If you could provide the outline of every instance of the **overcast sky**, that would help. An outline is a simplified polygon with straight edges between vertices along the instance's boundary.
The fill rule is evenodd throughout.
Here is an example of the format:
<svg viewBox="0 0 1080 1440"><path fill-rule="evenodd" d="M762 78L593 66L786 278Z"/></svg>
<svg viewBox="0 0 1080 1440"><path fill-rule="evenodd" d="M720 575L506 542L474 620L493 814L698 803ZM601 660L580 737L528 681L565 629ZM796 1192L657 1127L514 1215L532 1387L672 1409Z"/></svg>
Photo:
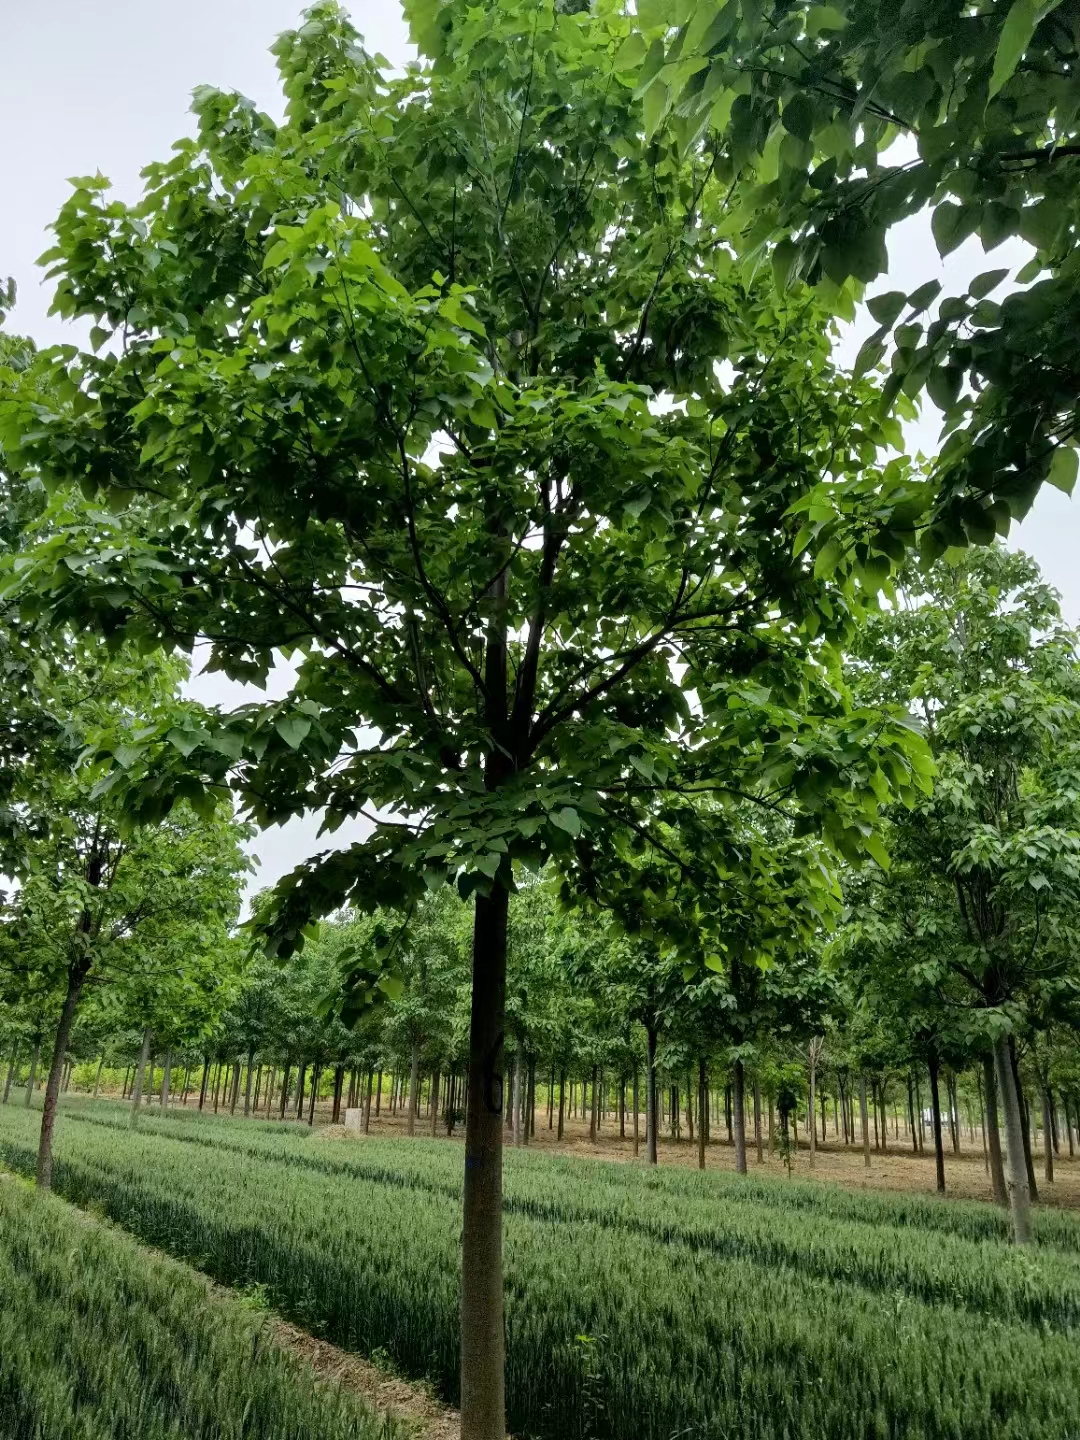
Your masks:
<svg viewBox="0 0 1080 1440"><path fill-rule="evenodd" d="M66 196L68 177L102 171L125 200L139 193L139 170L150 161L165 158L173 141L191 128L189 93L200 83L240 90L271 114L281 113L275 71L268 47L277 33L297 23L301 6L291 0L59 0L5 0L0 57L0 279L11 274L19 286L19 302L9 325L44 345L71 337L67 327L47 316L50 297L33 264L49 243L47 228ZM1080 625L1080 564L1077 557L1080 512L1072 502L1047 486L1014 540L1033 554L1063 597L1066 618ZM890 274L874 288L911 290L931 275L942 275L948 287L962 287L973 274L1015 262L1017 254L1002 247L987 258L972 238L942 266L925 221L916 218L889 237ZM368 46L399 66L409 58L408 38L397 0L358 0L350 8ZM270 883L315 849L315 818L261 835L253 846L261 861L256 884ZM192 687L207 702L231 703L245 692L213 676ZM911 438L928 454L934 450L936 427L932 413L923 418ZM289 678L286 670L272 689L284 694Z"/></svg>

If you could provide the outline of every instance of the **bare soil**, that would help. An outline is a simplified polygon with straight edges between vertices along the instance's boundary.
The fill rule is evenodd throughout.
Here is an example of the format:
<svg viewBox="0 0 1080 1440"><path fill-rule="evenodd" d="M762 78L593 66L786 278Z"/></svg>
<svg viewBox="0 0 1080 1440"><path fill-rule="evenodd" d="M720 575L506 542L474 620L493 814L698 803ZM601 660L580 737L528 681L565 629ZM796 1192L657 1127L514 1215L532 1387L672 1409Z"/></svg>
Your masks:
<svg viewBox="0 0 1080 1440"><path fill-rule="evenodd" d="M847 1188L934 1194L936 1187L933 1141L928 1129L921 1153L913 1153L910 1137L902 1125L896 1137L890 1128L886 1151L871 1150L871 1164L867 1170L861 1145L846 1145L834 1135L830 1118L826 1142L819 1142L814 1159L803 1136L791 1160L791 1176L838 1184ZM601 1125L595 1142L590 1141L587 1119L567 1119L563 1142L557 1141L555 1127L548 1131L546 1110L537 1109L535 1136L529 1146L547 1153L566 1154L619 1162L645 1164L643 1117L637 1161L633 1155L632 1117L627 1116L627 1139L620 1139L618 1114L609 1115ZM948 1132L945 1138L946 1195L967 1199L993 1200L979 1129L972 1135L965 1124L960 1141L960 1154L953 1153ZM1070 1158L1065 1143L1054 1160L1055 1181L1046 1184L1041 1146L1036 1147L1034 1162L1040 1202L1061 1208L1080 1209L1080 1157ZM662 1165L698 1166L697 1144L688 1140L683 1116L683 1135L675 1141L665 1134L658 1140L658 1162ZM721 1124L720 1139L714 1133L707 1148L706 1169L734 1170L734 1151ZM784 1159L763 1140L763 1161L759 1167L752 1133L748 1135L748 1166L751 1173L786 1174ZM384 1109L378 1118L371 1116L371 1138L406 1137L406 1118L400 1114L391 1116ZM316 1123L322 1138L362 1144L364 1137L341 1126L329 1126L330 1107L316 1109ZM422 1115L417 1120L416 1135L431 1136L430 1116ZM459 1143L462 1137L460 1126L449 1143ZM448 1141L442 1124L437 1129L441 1140ZM508 1131L505 1143L513 1143Z"/></svg>
<svg viewBox="0 0 1080 1440"><path fill-rule="evenodd" d="M460 1416L457 1412L442 1405L427 1386L397 1378L357 1355L342 1350L311 1335L277 1316L270 1318L270 1329L276 1341L310 1366L317 1379L340 1386L359 1395L374 1409L410 1425L418 1440L460 1440Z"/></svg>

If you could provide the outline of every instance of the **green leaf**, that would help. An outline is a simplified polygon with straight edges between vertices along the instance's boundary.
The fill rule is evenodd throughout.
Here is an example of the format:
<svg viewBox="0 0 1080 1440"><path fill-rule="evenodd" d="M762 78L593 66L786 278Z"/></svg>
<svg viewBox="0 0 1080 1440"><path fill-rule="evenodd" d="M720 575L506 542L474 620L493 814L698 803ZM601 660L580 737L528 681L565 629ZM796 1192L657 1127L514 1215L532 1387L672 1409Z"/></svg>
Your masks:
<svg viewBox="0 0 1080 1440"><path fill-rule="evenodd" d="M1047 482L1067 495L1072 494L1077 478L1079 453L1072 446L1058 445L1054 452L1047 476Z"/></svg>
<svg viewBox="0 0 1080 1440"><path fill-rule="evenodd" d="M624 40L615 55L614 64L616 71L622 72L634 69L643 61L647 53L647 48L644 38L639 31L635 30Z"/></svg>
<svg viewBox="0 0 1080 1440"><path fill-rule="evenodd" d="M301 715L279 716L274 723L275 729L285 743L293 749L297 749L311 729L312 724L311 720Z"/></svg>
<svg viewBox="0 0 1080 1440"><path fill-rule="evenodd" d="M669 89L664 83L657 81L650 86L643 97L643 116L646 140L653 138L663 119L669 102Z"/></svg>
<svg viewBox="0 0 1080 1440"><path fill-rule="evenodd" d="M978 211L973 207L945 200L939 203L934 210L931 225L932 230L939 253L943 257L953 251L975 230L978 220Z"/></svg>
<svg viewBox="0 0 1080 1440"><path fill-rule="evenodd" d="M974 279L968 287L968 292L974 299L981 299L1005 279L1010 274L1007 268L985 272Z"/></svg>
<svg viewBox="0 0 1080 1440"><path fill-rule="evenodd" d="M935 279L924 283L908 295L907 300L908 306L912 308L913 314L919 314L930 306L937 297L941 290L941 282Z"/></svg>
<svg viewBox="0 0 1080 1440"><path fill-rule="evenodd" d="M888 870L891 866L891 859L883 843L877 834L871 834L863 839L863 848L879 866L883 870Z"/></svg>
<svg viewBox="0 0 1080 1440"><path fill-rule="evenodd" d="M999 40L989 87L989 97L993 98L1013 75L1019 62L1032 39L1038 23L1044 15L1055 9L1060 0L1050 0L1050 4L1042 4L1037 0L1014 0L1005 21Z"/></svg>
<svg viewBox="0 0 1080 1440"><path fill-rule="evenodd" d="M575 838L581 833L581 824L579 814L575 808L565 805L558 810L551 812L550 819L553 824Z"/></svg>
<svg viewBox="0 0 1080 1440"><path fill-rule="evenodd" d="M904 308L909 303L904 293L900 291L891 291L884 294L871 298L867 303L868 310L878 324L883 327L891 327L895 322Z"/></svg>

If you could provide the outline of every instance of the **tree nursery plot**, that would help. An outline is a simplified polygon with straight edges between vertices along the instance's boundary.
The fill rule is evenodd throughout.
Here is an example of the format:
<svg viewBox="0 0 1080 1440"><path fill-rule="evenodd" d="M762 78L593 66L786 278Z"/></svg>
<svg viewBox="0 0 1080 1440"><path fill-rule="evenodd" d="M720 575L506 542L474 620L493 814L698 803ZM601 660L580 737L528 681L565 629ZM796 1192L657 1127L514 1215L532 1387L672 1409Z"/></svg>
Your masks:
<svg viewBox="0 0 1080 1440"><path fill-rule="evenodd" d="M191 79L192 118L122 199L100 171L74 176L42 257L63 345L20 333L15 282L0 290L0 1159L44 1193L0 1181L0 1422L37 1440L149 1436L368 1437L379 1424L281 1359L257 1324L176 1264L267 1298L295 1327L436 1387L467 1440L1050 1440L1080 1438L1080 1230L1066 1210L1080 1166L1080 638L1035 559L1012 542L1043 486L1073 492L1080 448L1080 0L401 0L408 64L373 54L339 0L316 0L271 46L280 89L265 103ZM938 251L898 290L888 264L911 219ZM276 826L307 837L268 884L251 883ZM902 1150L921 1195L868 1190ZM572 1138L593 1150L617 1130L623 1165L560 1155ZM858 1166L863 1194L810 1182ZM937 416L940 434L916 448L911 423ZM48 1190L119 1227L81 1223ZM979 244L995 268L968 273Z"/></svg>
<svg viewBox="0 0 1080 1440"><path fill-rule="evenodd" d="M319 1384L273 1342L260 1319L237 1300L212 1294L208 1283L185 1266L142 1250L131 1239L0 1173L0 1434L17 1440L240 1440L406 1440L406 1431L367 1410L350 1396Z"/></svg>
<svg viewBox="0 0 1080 1440"><path fill-rule="evenodd" d="M512 1434L589 1440L655 1440L684 1432L771 1436L1067 1437L1080 1422L1076 1333L1080 1315L1080 1226L1070 1216L1041 1214L1038 1248L1025 1254L1008 1245L1007 1218L993 1206L845 1193L803 1182L646 1170L513 1152L506 1183L508 1393ZM431 1380L449 1402L458 1398L457 1238L461 1180L456 1147L371 1140L358 1147L322 1144L305 1130L185 1117L146 1117L134 1136L118 1106L73 1104L57 1146L55 1187L78 1205L93 1206L144 1241L185 1259L226 1285L259 1287L283 1314L344 1348L389 1354L402 1374ZM0 1112L0 1156L12 1168L33 1170L34 1117L11 1107Z"/></svg>

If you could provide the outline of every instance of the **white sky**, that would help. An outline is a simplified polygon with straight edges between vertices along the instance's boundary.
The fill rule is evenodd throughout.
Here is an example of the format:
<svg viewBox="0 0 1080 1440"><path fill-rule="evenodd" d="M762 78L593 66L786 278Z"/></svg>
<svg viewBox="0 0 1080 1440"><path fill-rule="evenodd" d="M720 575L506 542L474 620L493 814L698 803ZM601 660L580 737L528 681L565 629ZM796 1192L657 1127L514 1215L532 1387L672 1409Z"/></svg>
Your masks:
<svg viewBox="0 0 1080 1440"><path fill-rule="evenodd" d="M68 177L100 171L110 178L120 198L133 199L139 194L139 171L147 162L165 158L174 139L190 129L189 96L199 83L240 90L271 114L280 113L279 91L269 46L276 34L299 23L299 0L52 0L8 0L4 6L0 62L0 277L15 276L20 298L8 325L44 345L71 338L70 328L46 316L50 298L33 263L50 242L47 229L66 196ZM1080 566L1076 554L1080 531L1077 505L1047 486L1016 537L1062 594L1067 619L1080 625ZM986 257L973 239L941 265L925 219L915 218L889 237L890 273L874 288L910 290L933 274L944 277L946 291L963 287L974 273L1015 263L1017 252L1002 247ZM368 47L399 66L410 56L407 35L397 0L355 0L351 11ZM311 818L259 836L253 848L262 862L254 884L267 885L316 849L317 820ZM242 687L208 676L192 687L204 701L230 703L245 697ZM922 419L909 438L930 454L937 435L932 414ZM289 684L286 670L272 692L283 693ZM344 829L330 843L342 844Z"/></svg>

